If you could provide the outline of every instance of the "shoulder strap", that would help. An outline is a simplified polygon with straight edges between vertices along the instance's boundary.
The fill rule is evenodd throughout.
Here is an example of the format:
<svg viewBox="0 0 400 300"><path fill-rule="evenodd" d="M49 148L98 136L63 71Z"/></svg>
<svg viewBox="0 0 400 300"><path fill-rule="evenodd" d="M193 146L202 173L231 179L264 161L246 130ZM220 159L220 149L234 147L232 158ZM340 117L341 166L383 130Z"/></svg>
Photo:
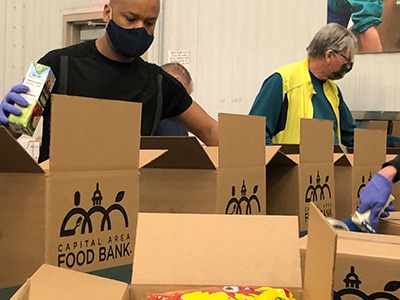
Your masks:
<svg viewBox="0 0 400 300"><path fill-rule="evenodd" d="M163 78L161 74L157 74L157 100L155 114L153 126L151 133L151 135L154 135L154 133L161 119L161 117L163 106L162 84L162 80Z"/></svg>
<svg viewBox="0 0 400 300"><path fill-rule="evenodd" d="M58 93L61 94L67 94L68 78L68 56L60 56L60 73L59 84Z"/></svg>

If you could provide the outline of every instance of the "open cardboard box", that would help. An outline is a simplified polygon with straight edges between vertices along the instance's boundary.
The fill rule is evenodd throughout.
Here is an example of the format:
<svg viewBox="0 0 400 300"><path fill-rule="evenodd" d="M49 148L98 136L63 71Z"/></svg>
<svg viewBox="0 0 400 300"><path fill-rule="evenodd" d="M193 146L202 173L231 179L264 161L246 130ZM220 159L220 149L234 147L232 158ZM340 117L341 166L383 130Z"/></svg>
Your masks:
<svg viewBox="0 0 400 300"><path fill-rule="evenodd" d="M363 189L375 173L380 170L382 165L385 161L386 157L386 131L374 129L364 129L356 128L354 134L354 149L345 149L349 152L335 157L335 188L336 210L336 218L341 220L346 218L352 214L359 206L359 198Z"/></svg>
<svg viewBox="0 0 400 300"><path fill-rule="evenodd" d="M318 268L310 269L327 275L313 274L304 290L301 285L300 255L299 251L298 222L296 216L236 216L212 214L167 214L139 213L132 280L132 284L129 288L132 300L144 299L147 292L161 292L208 286L241 285L281 287L289 288L298 299L330 299L331 289L331 279L333 262L323 263L318 262ZM86 293L92 289L96 299L125 299L126 284L75 271L46 266L42 266L20 289L12 299L24 296L28 299L34 300L39 299L43 300L54 299L59 292L65 297L56 299L95 299ZM103 287L108 287L110 294L102 296ZM325 239L330 236L325 235L320 238Z"/></svg>
<svg viewBox="0 0 400 300"><path fill-rule="evenodd" d="M143 300L147 292L162 292L209 286L239 285L284 287L288 288L294 293L297 300L336 299L341 295L359 296L360 299L382 299L373 296L386 295L390 299L398 299L388 291L383 292L379 289L369 293L372 298L361 296L364 291L374 289L375 284L380 280L379 276L387 277L380 268L392 265L390 273L398 276L398 240L382 235L371 235L336 231L330 224L315 205L311 202L307 251L301 253L306 256L304 272L304 284L301 283L300 256L300 240L298 236L298 222L296 216L238 216L195 214L165 214L139 213L134 260L134 267L130 289L130 300ZM25 295L26 299L37 300L54 299L54 293L61 292L67 297L62 299L95 299L83 294L89 298L80 297L79 291L88 291L92 285L95 291L105 285L116 293L107 298L100 295L96 299L124 299L127 285L94 276L56 268L45 267L45 272L39 269L40 276L34 276L16 293L15 297L23 296L22 292L31 288ZM334 297L333 285L344 285L343 280L334 279L334 268L336 276L348 266L343 268L339 265L347 258L352 258L351 263L364 255L365 268L359 267L369 279L346 289L339 287ZM370 248L359 248L360 244L376 246L384 245L388 247L385 251L380 253ZM53 291L53 297L29 295L33 290L37 292L43 289L42 295L49 295L49 291ZM62 279L59 291L57 288L60 275ZM74 286L65 288L68 282L72 282ZM345 252L356 252L353 257ZM393 291L394 282L391 286Z"/></svg>
<svg viewBox="0 0 400 300"><path fill-rule="evenodd" d="M299 226L301 233L307 230L309 215L309 204L314 203L322 210L327 217L335 217L335 189L333 155L333 144L334 140L331 120L301 119L301 141L300 145L283 145L279 152L275 155L266 167L267 193L267 213L277 215L295 215L299 216Z"/></svg>
<svg viewBox="0 0 400 300"><path fill-rule="evenodd" d="M202 147L195 137L141 137L141 149L168 149L168 152L147 164L140 169L140 212L177 213L266 214L265 167L267 161L278 151L279 146L272 147L266 151L265 140L265 117L228 114L219 114L219 147Z"/></svg>
<svg viewBox="0 0 400 300"><path fill-rule="evenodd" d="M393 300L400 299L400 237L380 234L372 234L343 231L337 231L336 253L334 255L334 274L333 281L334 299L388 299ZM313 256L323 255L326 247L320 243L320 251L313 254L308 252L312 249L315 250L311 245L318 240L314 238L315 230L319 226L309 226L309 235L301 239L301 246L302 264L306 266L302 268L305 273L305 281L307 277L307 260ZM317 212L321 217L321 212Z"/></svg>
<svg viewBox="0 0 400 300"><path fill-rule="evenodd" d="M10 287L20 285L43 263L84 271L90 271L130 264L133 256L139 200L139 156L141 104L118 101L83 98L57 95L52 96L52 112L51 161L38 165L4 127L0 127L0 255L0 288ZM148 162L151 154L141 159Z"/></svg>

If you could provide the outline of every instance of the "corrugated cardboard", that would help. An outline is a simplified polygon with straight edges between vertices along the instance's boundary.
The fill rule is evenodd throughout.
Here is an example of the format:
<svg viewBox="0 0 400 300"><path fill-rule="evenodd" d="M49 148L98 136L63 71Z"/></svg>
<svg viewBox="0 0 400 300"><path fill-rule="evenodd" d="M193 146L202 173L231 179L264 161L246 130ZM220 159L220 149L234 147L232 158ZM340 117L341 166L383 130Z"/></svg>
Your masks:
<svg viewBox="0 0 400 300"><path fill-rule="evenodd" d="M400 295L400 237L387 235L337 231L337 249L335 255L334 278L333 285L334 295L333 299L399 299ZM325 245L320 242L320 252L312 254L308 252L312 248L311 240L315 241L312 235L317 234L314 229L324 226L330 226L330 223L320 221L320 226L312 226L310 224L307 242L307 247L304 239L301 244L302 250L302 263L306 262L306 267L302 269L305 274L305 286L307 283L307 260L313 256L324 255L325 251ZM317 209L315 213L320 215L319 220L324 216Z"/></svg>
<svg viewBox="0 0 400 300"><path fill-rule="evenodd" d="M140 212L187 213L266 214L265 169L266 160L265 133L265 118L245 115L219 114L219 128L220 142L219 147L202 147L195 137L142 137L141 144L141 149L168 149L168 152L140 169ZM274 151L269 151L268 154L272 156ZM275 147L275 152L280 148Z"/></svg>
<svg viewBox="0 0 400 300"><path fill-rule="evenodd" d="M333 138L332 121L311 119L301 119L301 141L300 145L283 145L279 153L276 154L267 166L267 213L278 215L295 215L299 216L299 227L302 232L306 231L309 217L309 203L313 202L323 211L326 216L335 217L335 190L333 156Z"/></svg>
<svg viewBox="0 0 400 300"><path fill-rule="evenodd" d="M141 109L141 105L127 102L53 95L52 104L52 129L50 155L52 160L39 166L8 132L5 128L0 127L0 191L0 284L0 288L22 284L42 263L85 271L97 270L132 263L139 197L139 181L138 177Z"/></svg>
<svg viewBox="0 0 400 300"><path fill-rule="evenodd" d="M76 271L68 270L46 264L43 264L26 282L14 295L10 300L19 300L23 299L30 300L52 300L56 299L61 300L91 300L107 299L118 300L129 300L129 290L127 284L117 281L86 274Z"/></svg>
<svg viewBox="0 0 400 300"><path fill-rule="evenodd" d="M225 285L285 287L294 293L297 300L331 299L334 258L337 235L332 228L321 223L326 221L324 217L314 218L318 208L311 204L311 217L310 226L316 229L316 234L310 231L309 253L319 254L307 258L307 266L306 283L302 287L301 280L298 229L298 221L296 216L231 216L215 214L183 214L139 213L132 282L130 289L130 300L143 300L148 292L162 292ZM43 265L15 295L13 299L49 299L89 299L126 299L126 284L108 280L99 277ZM319 253L322 244L324 252Z"/></svg>
<svg viewBox="0 0 400 300"><path fill-rule="evenodd" d="M147 292L161 292L192 288L203 286L240 285L282 287L288 288L296 295L297 299L329 299L331 291L333 264L326 261L321 263L319 255L309 259L310 270L317 270L318 274L303 287L305 292L303 297L300 272L298 228L297 216L241 216L194 214L161 214L139 213L137 239L133 264L134 268L132 278L132 295L134 300L142 299ZM318 241L328 246L332 244L332 234L318 237ZM315 252L320 247L314 242ZM329 261L329 253L324 257ZM326 274L325 278L320 276Z"/></svg>
<svg viewBox="0 0 400 300"><path fill-rule="evenodd" d="M395 211L390 213L389 217L385 218L381 218L379 224L378 228L378 232L384 234L395 235L400 236L400 213L399 211Z"/></svg>
<svg viewBox="0 0 400 300"><path fill-rule="evenodd" d="M360 195L363 189L375 173L380 169L386 158L386 132L382 130L363 129L357 128L354 133L354 149L349 149L351 153L345 153L341 156L337 157L335 161L335 186L336 208L336 218L341 220L347 218L358 208Z"/></svg>

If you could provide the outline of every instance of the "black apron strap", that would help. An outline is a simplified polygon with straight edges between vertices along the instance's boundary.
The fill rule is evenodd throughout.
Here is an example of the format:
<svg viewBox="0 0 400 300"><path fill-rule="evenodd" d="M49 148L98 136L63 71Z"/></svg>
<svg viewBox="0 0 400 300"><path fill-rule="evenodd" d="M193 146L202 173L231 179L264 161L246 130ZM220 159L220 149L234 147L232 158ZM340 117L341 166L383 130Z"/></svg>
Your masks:
<svg viewBox="0 0 400 300"><path fill-rule="evenodd" d="M163 78L161 74L157 74L157 99L156 108L153 126L151 133L152 137L161 119L161 117L163 106L162 84L162 80Z"/></svg>
<svg viewBox="0 0 400 300"><path fill-rule="evenodd" d="M61 94L67 94L68 78L68 56L60 56L60 73L59 84L58 93Z"/></svg>

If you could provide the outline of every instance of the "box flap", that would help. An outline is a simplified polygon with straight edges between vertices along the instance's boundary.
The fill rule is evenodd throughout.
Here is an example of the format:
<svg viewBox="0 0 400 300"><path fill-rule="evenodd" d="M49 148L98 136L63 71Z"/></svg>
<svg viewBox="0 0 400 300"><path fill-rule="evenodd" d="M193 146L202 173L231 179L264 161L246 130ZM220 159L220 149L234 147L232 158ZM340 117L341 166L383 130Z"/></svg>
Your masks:
<svg viewBox="0 0 400 300"><path fill-rule="evenodd" d="M141 117L141 103L87 98L52 94L51 136L50 153L50 167L52 171L67 171L84 170L88 171L107 170L126 170L137 169L139 164L139 152Z"/></svg>
<svg viewBox="0 0 400 300"><path fill-rule="evenodd" d="M275 287L301 287L301 280L298 229L298 218L294 216L271 216L259 215L255 216L206 214L161 214L139 213L137 229L136 245L134 255L134 269L132 279L132 284L195 285L267 285Z"/></svg>
<svg viewBox="0 0 400 300"><path fill-rule="evenodd" d="M343 254L347 254L369 258L373 259L375 258L384 259L399 260L400 244L400 236L377 234L366 234L355 232L338 232L338 243L337 252Z"/></svg>
<svg viewBox="0 0 400 300"><path fill-rule="evenodd" d="M0 126L0 173L45 173L36 162L22 146L18 142L4 126Z"/></svg>
<svg viewBox="0 0 400 300"><path fill-rule="evenodd" d="M378 232L380 233L394 235L400 236L400 211L395 211L397 212L391 212L389 217L385 218L381 218L380 221L378 228Z"/></svg>
<svg viewBox="0 0 400 300"><path fill-rule="evenodd" d="M299 164L299 158L298 160L299 155L297 154L290 155L292 154L287 155L281 151L279 151L272 157L271 157L267 165L267 169L269 165L282 165L295 166Z"/></svg>
<svg viewBox="0 0 400 300"><path fill-rule="evenodd" d="M281 148L281 146L277 145L279 146L273 145L275 146L270 145L272 146L264 146L266 147L265 156L265 164L267 165L275 156L279 151Z"/></svg>
<svg viewBox="0 0 400 300"><path fill-rule="evenodd" d="M213 162L214 166L218 168L219 166L219 147L217 146L203 146L204 151L206 152L212 162Z"/></svg>
<svg viewBox="0 0 400 300"><path fill-rule="evenodd" d="M219 166L222 168L239 168L258 167L265 164L265 117L244 115L240 115L219 113Z"/></svg>
<svg viewBox="0 0 400 300"><path fill-rule="evenodd" d="M140 168L145 165L149 163L154 160L160 156L164 155L169 150L140 150L139 166Z"/></svg>
<svg viewBox="0 0 400 300"><path fill-rule="evenodd" d="M334 153L334 165L337 166L353 166L353 160L354 162L353 155L354 154L346 154L338 153Z"/></svg>
<svg viewBox="0 0 400 300"><path fill-rule="evenodd" d="M281 147L281 151L287 155L298 154L300 153L300 145L298 144L282 144Z"/></svg>
<svg viewBox="0 0 400 300"><path fill-rule="evenodd" d="M300 134L301 138L300 147L300 159L301 163L324 162L333 162L333 149L334 139L333 126L332 121L328 120L306 119L301 119L301 125Z"/></svg>
<svg viewBox="0 0 400 300"><path fill-rule="evenodd" d="M386 154L386 142L387 136L386 131L381 130L377 130L356 128L354 134L354 165L380 165L385 162Z"/></svg>
<svg viewBox="0 0 400 300"><path fill-rule="evenodd" d="M78 299L87 300L91 299L95 300L102 299L114 299L129 300L129 292L128 285L125 283L80 272L53 266L44 263L33 275L29 280L29 290L21 288L11 299L21 299L24 295L29 294L29 300L50 300L57 299L61 300Z"/></svg>
<svg viewBox="0 0 400 300"><path fill-rule="evenodd" d="M143 167L146 168L158 168L181 169L215 169L214 165L195 136L184 137L179 137L181 136L171 137L147 136L141 138L140 149L167 149L168 152Z"/></svg>
<svg viewBox="0 0 400 300"><path fill-rule="evenodd" d="M310 215L308 229L307 249L306 254L304 277L304 295L303 300L324 299L332 299L333 280L335 261L335 256L337 245L337 234L335 230L330 224L319 210L315 204L311 202L309 207L310 211Z"/></svg>

